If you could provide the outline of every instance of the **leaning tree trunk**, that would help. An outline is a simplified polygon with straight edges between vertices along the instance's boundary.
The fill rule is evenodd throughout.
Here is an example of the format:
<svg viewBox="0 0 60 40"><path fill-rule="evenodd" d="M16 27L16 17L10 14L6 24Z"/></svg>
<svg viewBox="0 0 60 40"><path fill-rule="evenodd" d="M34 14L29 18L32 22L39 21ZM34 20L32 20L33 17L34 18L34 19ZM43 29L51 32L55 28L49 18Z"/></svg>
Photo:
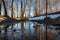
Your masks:
<svg viewBox="0 0 60 40"><path fill-rule="evenodd" d="M4 16L8 16L7 15L6 5L4 0L2 0L4 8L4 12L5 12Z"/></svg>

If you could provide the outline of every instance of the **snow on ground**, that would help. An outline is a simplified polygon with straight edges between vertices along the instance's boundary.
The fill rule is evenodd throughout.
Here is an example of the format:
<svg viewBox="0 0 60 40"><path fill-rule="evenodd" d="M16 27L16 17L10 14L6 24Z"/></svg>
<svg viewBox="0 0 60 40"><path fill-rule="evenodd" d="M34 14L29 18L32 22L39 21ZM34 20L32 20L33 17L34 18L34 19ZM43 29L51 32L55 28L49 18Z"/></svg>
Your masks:
<svg viewBox="0 0 60 40"><path fill-rule="evenodd" d="M38 16L40 17L34 17L28 19L30 20L41 20L45 18L47 16ZM46 15L51 18L55 18L60 16L60 14L56 14L52 15Z"/></svg>

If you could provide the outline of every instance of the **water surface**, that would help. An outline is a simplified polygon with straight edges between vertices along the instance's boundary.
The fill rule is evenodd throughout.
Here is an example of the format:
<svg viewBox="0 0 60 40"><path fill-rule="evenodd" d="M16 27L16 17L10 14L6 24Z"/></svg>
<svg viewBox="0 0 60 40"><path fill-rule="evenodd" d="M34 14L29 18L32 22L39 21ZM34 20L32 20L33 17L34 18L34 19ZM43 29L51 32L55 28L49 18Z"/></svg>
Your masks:
<svg viewBox="0 0 60 40"><path fill-rule="evenodd" d="M21 21L21 22L14 24L8 25L4 25L0 26L0 40L60 40L60 28L57 27L60 27L60 26L56 26L48 25L46 30L46 25L44 24L40 24L36 22L26 21Z"/></svg>

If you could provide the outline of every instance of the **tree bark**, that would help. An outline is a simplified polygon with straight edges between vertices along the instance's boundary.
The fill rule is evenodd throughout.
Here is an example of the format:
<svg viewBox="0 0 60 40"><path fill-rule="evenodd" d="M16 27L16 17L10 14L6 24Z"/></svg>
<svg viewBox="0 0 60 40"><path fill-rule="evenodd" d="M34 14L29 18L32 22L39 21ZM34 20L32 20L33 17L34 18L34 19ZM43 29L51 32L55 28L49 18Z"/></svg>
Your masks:
<svg viewBox="0 0 60 40"><path fill-rule="evenodd" d="M7 15L6 5L4 0L2 0L4 8L5 13L4 16L8 16Z"/></svg>
<svg viewBox="0 0 60 40"><path fill-rule="evenodd" d="M24 0L24 5L22 1L22 0L21 1L21 19L25 18L24 17L25 10L26 6L26 0Z"/></svg>
<svg viewBox="0 0 60 40"><path fill-rule="evenodd" d="M34 16L38 16L37 10L38 10L37 6L38 6L37 4L37 0L35 0L35 4L34 8L35 12Z"/></svg>
<svg viewBox="0 0 60 40"><path fill-rule="evenodd" d="M13 4L14 0L12 0L12 5L11 3L12 8L11 13L12 11L11 17L14 18L14 11Z"/></svg>
<svg viewBox="0 0 60 40"><path fill-rule="evenodd" d="M21 18L22 20L23 14L22 13L22 9L23 5L22 0L21 1Z"/></svg>
<svg viewBox="0 0 60 40"><path fill-rule="evenodd" d="M30 0L29 9L29 18L30 16L31 10L32 0Z"/></svg>
<svg viewBox="0 0 60 40"><path fill-rule="evenodd" d="M39 1L39 17L41 15L40 10L40 0Z"/></svg>
<svg viewBox="0 0 60 40"><path fill-rule="evenodd" d="M0 16L1 14L1 3L0 5Z"/></svg>
<svg viewBox="0 0 60 40"><path fill-rule="evenodd" d="M17 15L17 19L18 17L18 0L15 0L16 4L16 8L17 14L16 12Z"/></svg>

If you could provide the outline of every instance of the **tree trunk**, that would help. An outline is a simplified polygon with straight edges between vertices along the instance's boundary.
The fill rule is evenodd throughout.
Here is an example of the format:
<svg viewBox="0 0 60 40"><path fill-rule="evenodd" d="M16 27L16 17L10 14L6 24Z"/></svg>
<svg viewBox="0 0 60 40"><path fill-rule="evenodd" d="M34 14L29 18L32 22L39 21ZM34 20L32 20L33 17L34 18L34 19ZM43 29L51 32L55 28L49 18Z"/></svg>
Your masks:
<svg viewBox="0 0 60 40"><path fill-rule="evenodd" d="M25 18L24 17L25 10L26 6L26 0L24 0L24 5L22 1L22 0L21 1L21 19Z"/></svg>
<svg viewBox="0 0 60 40"><path fill-rule="evenodd" d="M12 12L11 16L13 19L14 15L14 11L13 4L14 0L12 0L12 6L11 4L12 8L11 12Z"/></svg>
<svg viewBox="0 0 60 40"><path fill-rule="evenodd" d="M46 40L48 40L47 33L48 35L47 30L47 26L48 22L47 24L48 19L47 19L46 20ZM47 18L47 11L48 5L48 0L46 0L46 18Z"/></svg>
<svg viewBox="0 0 60 40"><path fill-rule="evenodd" d="M41 15L40 10L40 0L39 1L39 17Z"/></svg>
<svg viewBox="0 0 60 40"><path fill-rule="evenodd" d="M21 1L21 18L22 20L23 14L22 13L22 9L23 5L22 0Z"/></svg>
<svg viewBox="0 0 60 40"><path fill-rule="evenodd" d="M6 1L2 0L4 8L5 13L4 16L7 16L7 12L5 2Z"/></svg>
<svg viewBox="0 0 60 40"><path fill-rule="evenodd" d="M23 10L22 14L23 12L23 18L24 16L24 15L26 7L26 0L24 0L24 6Z"/></svg>
<svg viewBox="0 0 60 40"><path fill-rule="evenodd" d="M18 0L14 1L16 2L16 6L17 16L18 19Z"/></svg>
<svg viewBox="0 0 60 40"><path fill-rule="evenodd" d="M0 5L0 16L1 14L1 3Z"/></svg>
<svg viewBox="0 0 60 40"><path fill-rule="evenodd" d="M37 14L38 9L37 6L38 8L37 1L38 0L35 0L35 4L34 8L35 12L34 16L38 16L38 12Z"/></svg>
<svg viewBox="0 0 60 40"><path fill-rule="evenodd" d="M31 10L32 0L30 0L29 9L29 18L30 16Z"/></svg>

